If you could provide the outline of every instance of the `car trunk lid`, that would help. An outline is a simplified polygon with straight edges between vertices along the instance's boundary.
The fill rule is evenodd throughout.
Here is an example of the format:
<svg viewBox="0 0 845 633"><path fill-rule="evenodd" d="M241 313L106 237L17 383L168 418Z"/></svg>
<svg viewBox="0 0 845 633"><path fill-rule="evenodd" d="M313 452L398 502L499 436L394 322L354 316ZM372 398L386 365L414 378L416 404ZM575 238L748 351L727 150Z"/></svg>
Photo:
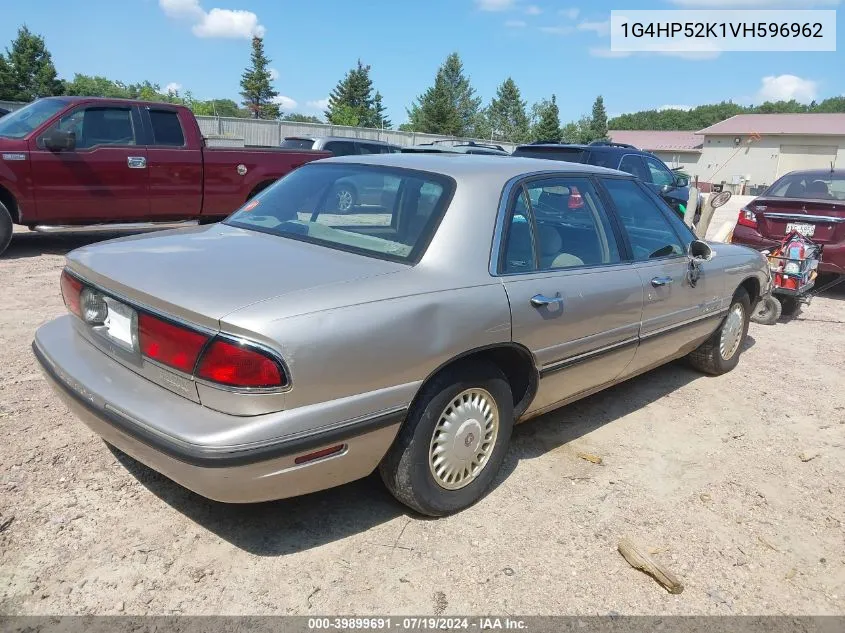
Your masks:
<svg viewBox="0 0 845 633"><path fill-rule="evenodd" d="M214 225L121 238L74 250L67 256L70 268L85 279L129 301L205 327L218 328L221 317L255 303L291 293L404 270L404 265L218 223Z"/></svg>
<svg viewBox="0 0 845 633"><path fill-rule="evenodd" d="M833 243L845 240L845 204L841 201L830 201L805 198L799 199L770 197L756 199L747 208L756 214L759 233L765 237L779 241L794 228L819 244Z"/></svg>

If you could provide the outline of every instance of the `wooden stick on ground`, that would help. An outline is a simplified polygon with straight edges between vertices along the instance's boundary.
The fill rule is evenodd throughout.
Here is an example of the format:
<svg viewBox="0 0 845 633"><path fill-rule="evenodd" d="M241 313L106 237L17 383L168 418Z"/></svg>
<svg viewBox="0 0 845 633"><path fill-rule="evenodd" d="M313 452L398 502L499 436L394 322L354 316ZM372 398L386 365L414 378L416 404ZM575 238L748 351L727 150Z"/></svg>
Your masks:
<svg viewBox="0 0 845 633"><path fill-rule="evenodd" d="M671 594L679 594L683 591L684 587L680 580L674 576L671 572L657 562L643 550L639 548L628 539L621 539L618 545L618 550L621 554L631 566L644 572L650 575L668 590Z"/></svg>

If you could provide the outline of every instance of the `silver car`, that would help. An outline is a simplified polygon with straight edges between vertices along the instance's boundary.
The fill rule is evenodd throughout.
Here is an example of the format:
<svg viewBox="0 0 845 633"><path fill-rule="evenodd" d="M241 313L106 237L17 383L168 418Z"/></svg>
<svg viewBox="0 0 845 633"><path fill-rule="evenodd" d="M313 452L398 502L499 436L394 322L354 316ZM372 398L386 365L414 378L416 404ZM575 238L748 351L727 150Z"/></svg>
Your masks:
<svg viewBox="0 0 845 633"><path fill-rule="evenodd" d="M523 158L454 155L398 154L338 157L307 164L277 182L220 224L118 239L70 252L60 283L69 313L39 328L32 348L49 378L71 410L107 442L198 494L225 502L254 502L300 495L365 477L377 469L396 498L423 514L440 516L464 509L485 494L505 458L512 426L683 356L707 374L722 374L737 366L753 307L771 289L768 268L759 254L745 247L701 242L659 198L628 174L596 167ZM338 181L361 176L386 183L382 201L339 214L331 197Z"/></svg>

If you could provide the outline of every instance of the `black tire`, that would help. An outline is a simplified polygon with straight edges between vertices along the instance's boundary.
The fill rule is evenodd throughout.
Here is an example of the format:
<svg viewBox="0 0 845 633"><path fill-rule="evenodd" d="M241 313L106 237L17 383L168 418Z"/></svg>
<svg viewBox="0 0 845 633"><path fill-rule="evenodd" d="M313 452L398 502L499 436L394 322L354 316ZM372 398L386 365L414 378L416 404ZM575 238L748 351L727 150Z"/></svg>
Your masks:
<svg viewBox="0 0 845 633"><path fill-rule="evenodd" d="M494 365L484 362L473 361L460 364L444 371L433 379L420 393L396 439L379 466L379 472L386 486L398 500L420 513L429 516L445 516L467 508L483 497L499 471L506 454L514 422L512 393L504 374ZM435 430L442 414L457 396L467 390L476 388L485 390L493 399L498 409L499 419L498 433L487 461L475 478L463 487L455 490L447 489L438 483L429 464L429 455Z"/></svg>
<svg viewBox="0 0 845 633"><path fill-rule="evenodd" d="M720 375L728 372L735 368L738 363L749 327L751 307L748 294L743 288L739 288L734 295L728 313L714 333L695 350L688 355L689 362L697 370L712 375ZM724 358L721 352L720 345L722 334L727 326L729 317L736 308L741 306L742 314L741 336L738 343L727 358Z"/></svg>
<svg viewBox="0 0 845 633"><path fill-rule="evenodd" d="M793 317L799 312L801 305L800 301L796 298L787 296L781 298L780 301L782 309L782 315L786 317Z"/></svg>
<svg viewBox="0 0 845 633"><path fill-rule="evenodd" d="M770 295L762 298L755 307L750 317L753 322L765 325L772 325L776 323L780 317L782 312L782 306L778 299Z"/></svg>
<svg viewBox="0 0 845 633"><path fill-rule="evenodd" d="M12 239L13 225L11 215L8 210L2 202L0 202L0 256L5 251Z"/></svg>

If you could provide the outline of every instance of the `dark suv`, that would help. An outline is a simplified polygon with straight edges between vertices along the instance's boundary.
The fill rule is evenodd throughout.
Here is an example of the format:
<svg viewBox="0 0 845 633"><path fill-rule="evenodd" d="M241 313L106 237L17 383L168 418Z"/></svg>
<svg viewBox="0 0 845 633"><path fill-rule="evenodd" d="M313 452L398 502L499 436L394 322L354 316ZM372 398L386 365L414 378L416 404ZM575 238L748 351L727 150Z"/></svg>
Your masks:
<svg viewBox="0 0 845 633"><path fill-rule="evenodd" d="M672 171L655 155L637 148L632 145L602 141L595 141L587 145L540 142L518 146L512 155L588 164L615 169L629 173L641 180L665 200L673 210L683 216L689 197L689 179Z"/></svg>

